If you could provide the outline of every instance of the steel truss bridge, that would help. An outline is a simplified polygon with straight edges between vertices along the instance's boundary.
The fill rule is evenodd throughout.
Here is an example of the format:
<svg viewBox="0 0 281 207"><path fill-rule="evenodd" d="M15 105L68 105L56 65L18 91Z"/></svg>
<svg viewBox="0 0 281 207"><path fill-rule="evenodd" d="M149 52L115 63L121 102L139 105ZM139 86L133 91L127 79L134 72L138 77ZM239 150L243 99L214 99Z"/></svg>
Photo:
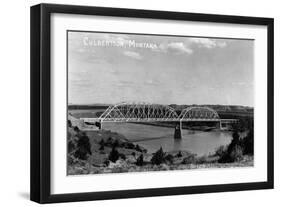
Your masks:
<svg viewBox="0 0 281 207"><path fill-rule="evenodd" d="M85 122L93 123L98 121L99 123L106 122L180 122L180 126L182 122L219 122L222 129L222 124L232 123L238 121L235 119L220 119L218 113L213 109L209 107L203 106L191 106L183 109L179 115L178 114L175 109L167 105L156 104L140 103L128 103L124 102L119 104L109 106L101 115L99 118L80 118Z"/></svg>

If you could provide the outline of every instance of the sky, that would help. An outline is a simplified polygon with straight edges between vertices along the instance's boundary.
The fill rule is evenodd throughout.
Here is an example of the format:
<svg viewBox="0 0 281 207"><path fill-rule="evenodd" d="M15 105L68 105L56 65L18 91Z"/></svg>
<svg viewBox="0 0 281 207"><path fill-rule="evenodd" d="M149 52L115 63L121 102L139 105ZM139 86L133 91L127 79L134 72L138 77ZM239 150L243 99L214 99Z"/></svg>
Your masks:
<svg viewBox="0 0 281 207"><path fill-rule="evenodd" d="M246 40L214 38L187 37L154 35L108 33L68 31L68 104L116 104L122 102L142 102L160 104L214 104L254 106L254 101L254 40Z"/></svg>

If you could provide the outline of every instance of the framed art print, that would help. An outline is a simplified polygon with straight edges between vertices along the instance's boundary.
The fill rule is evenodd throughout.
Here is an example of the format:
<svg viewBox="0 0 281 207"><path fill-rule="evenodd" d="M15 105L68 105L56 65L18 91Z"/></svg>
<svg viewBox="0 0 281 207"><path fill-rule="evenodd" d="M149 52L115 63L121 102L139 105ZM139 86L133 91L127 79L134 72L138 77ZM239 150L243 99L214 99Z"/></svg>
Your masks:
<svg viewBox="0 0 281 207"><path fill-rule="evenodd" d="M273 19L269 18L216 15L143 10L44 4L31 7L31 200L42 203L108 199L201 193L273 188Z"/></svg>

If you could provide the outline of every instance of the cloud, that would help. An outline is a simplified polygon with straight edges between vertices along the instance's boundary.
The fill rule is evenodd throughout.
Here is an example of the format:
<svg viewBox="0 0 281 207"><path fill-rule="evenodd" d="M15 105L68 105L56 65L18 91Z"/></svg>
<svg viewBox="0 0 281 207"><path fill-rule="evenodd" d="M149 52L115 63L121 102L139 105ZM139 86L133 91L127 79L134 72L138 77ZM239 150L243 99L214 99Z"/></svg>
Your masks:
<svg viewBox="0 0 281 207"><path fill-rule="evenodd" d="M193 52L193 50L187 46L187 45L182 42L172 42L168 43L164 43L160 44L157 50L160 51L165 52L172 51L183 54L192 54Z"/></svg>
<svg viewBox="0 0 281 207"><path fill-rule="evenodd" d="M123 34L116 34L104 33L100 33L99 35L94 38L97 40L103 40L113 42L125 42L129 40L131 38L127 35Z"/></svg>
<svg viewBox="0 0 281 207"><path fill-rule="evenodd" d="M112 84L114 85L114 86L118 88L131 88L136 86L136 83L135 83L131 81L124 81L120 80L122 81L118 81Z"/></svg>
<svg viewBox="0 0 281 207"><path fill-rule="evenodd" d="M108 72L112 74L119 74L119 71L116 70L116 68L108 68Z"/></svg>
<svg viewBox="0 0 281 207"><path fill-rule="evenodd" d="M253 83L249 81L250 82L237 81L239 82L233 82L231 83L233 86L237 86L240 87L238 86L243 87L252 87L253 85Z"/></svg>
<svg viewBox="0 0 281 207"><path fill-rule="evenodd" d="M226 42L222 41L221 42L217 42L217 45L222 48L227 46Z"/></svg>
<svg viewBox="0 0 281 207"><path fill-rule="evenodd" d="M188 48L183 42L174 42L170 43L166 46L170 49L176 50L182 53L192 54L193 50L192 52L192 49Z"/></svg>
<svg viewBox="0 0 281 207"><path fill-rule="evenodd" d="M124 34L115 34L111 33L113 34L107 33L100 33L100 36L99 37L106 40L117 41L124 41L130 39L128 35Z"/></svg>
<svg viewBox="0 0 281 207"><path fill-rule="evenodd" d="M124 51L123 53L124 55L129 57L135 59L139 60L143 58L142 57L139 53L131 51Z"/></svg>
<svg viewBox="0 0 281 207"><path fill-rule="evenodd" d="M222 48L226 46L226 42L219 40L212 39L208 38L190 38L189 41L191 44L195 44L199 46L200 47L204 47L210 49L215 48L217 47Z"/></svg>
<svg viewBox="0 0 281 207"><path fill-rule="evenodd" d="M144 81L144 83L145 85L156 86L160 85L160 82L156 80L150 79L148 79Z"/></svg>
<svg viewBox="0 0 281 207"><path fill-rule="evenodd" d="M175 52L176 52L180 54L187 54L189 55L193 53L195 48L197 48L195 47L211 49L216 48L223 48L227 46L226 42L222 40L213 39L207 38L186 38L184 41L180 42L171 42L161 43L158 48L153 51L168 52L168 51Z"/></svg>
<svg viewBox="0 0 281 207"><path fill-rule="evenodd" d="M193 89L197 87L196 85L190 84L186 84L188 85L183 85L183 88L186 89Z"/></svg>

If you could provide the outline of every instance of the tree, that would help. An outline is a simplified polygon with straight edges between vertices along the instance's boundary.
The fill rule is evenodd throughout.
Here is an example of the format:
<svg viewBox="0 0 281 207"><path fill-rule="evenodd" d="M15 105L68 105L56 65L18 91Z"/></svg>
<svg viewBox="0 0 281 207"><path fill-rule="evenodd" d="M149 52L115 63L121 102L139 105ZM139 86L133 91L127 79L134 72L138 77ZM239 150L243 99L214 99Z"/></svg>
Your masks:
<svg viewBox="0 0 281 207"><path fill-rule="evenodd" d="M143 158L143 154L142 154L137 158L136 165L141 166L144 164Z"/></svg>
<svg viewBox="0 0 281 207"><path fill-rule="evenodd" d="M177 157L182 157L182 155L181 151L179 151L176 156Z"/></svg>
<svg viewBox="0 0 281 207"><path fill-rule="evenodd" d="M114 138L110 137L106 140L105 145L106 146L113 147L113 139Z"/></svg>
<svg viewBox="0 0 281 207"><path fill-rule="evenodd" d="M161 146L160 149L155 153L154 154L152 158L151 159L151 163L154 164L159 165L164 162L165 162L165 152L164 154L163 150Z"/></svg>
<svg viewBox="0 0 281 207"><path fill-rule="evenodd" d="M103 139L102 138L99 142L100 145L104 145L105 143Z"/></svg>
<svg viewBox="0 0 281 207"><path fill-rule="evenodd" d="M233 162L238 161L242 159L243 152L242 148L241 144L242 145L239 133L236 130L232 135L233 138L231 142L227 147L227 150L221 152L221 156L218 162L222 163Z"/></svg>
<svg viewBox="0 0 281 207"><path fill-rule="evenodd" d="M229 155L231 153L234 147L240 144L240 136L238 132L236 131L234 132L233 132L232 136L233 138L231 142L228 147L227 151Z"/></svg>
<svg viewBox="0 0 281 207"><path fill-rule="evenodd" d="M124 160L126 160L126 155L122 153L119 153L119 157Z"/></svg>
<svg viewBox="0 0 281 207"><path fill-rule="evenodd" d="M78 136L77 147L77 149L74 155L76 155L74 156L80 159L85 160L89 157L87 156L92 154L91 149L91 147L88 136L87 136L83 134L84 135Z"/></svg>
<svg viewBox="0 0 281 207"><path fill-rule="evenodd" d="M111 161L115 163L119 158L119 152L114 148L116 147L113 147L109 155L108 159Z"/></svg>
<svg viewBox="0 0 281 207"><path fill-rule="evenodd" d="M243 154L253 155L254 153L254 135L253 128L252 128L247 135L243 140L243 147L244 151Z"/></svg>
<svg viewBox="0 0 281 207"><path fill-rule="evenodd" d="M116 139L113 143L112 147L113 145L113 148L115 148L119 147L119 141Z"/></svg>
<svg viewBox="0 0 281 207"><path fill-rule="evenodd" d="M135 150L139 152L142 152L142 150L138 144L135 146Z"/></svg>
<svg viewBox="0 0 281 207"><path fill-rule="evenodd" d="M68 153L69 153L75 150L75 144L73 140L69 140L68 143Z"/></svg>
<svg viewBox="0 0 281 207"><path fill-rule="evenodd" d="M173 159L174 159L173 155L169 154L168 153L165 157L165 161L167 161L172 164L173 164Z"/></svg>
<svg viewBox="0 0 281 207"><path fill-rule="evenodd" d="M104 147L105 143L103 139L101 139L99 143L100 145L99 151L100 150L104 150Z"/></svg>
<svg viewBox="0 0 281 207"><path fill-rule="evenodd" d="M99 150L102 150L100 151L104 150L104 144L102 145L100 145Z"/></svg>
<svg viewBox="0 0 281 207"><path fill-rule="evenodd" d="M236 162L242 160L243 156L243 151L241 146L239 145L235 145L230 154L230 162Z"/></svg>
<svg viewBox="0 0 281 207"><path fill-rule="evenodd" d="M228 146L222 145L220 146L216 149L215 154L216 156L221 157L226 153L227 147Z"/></svg>
<svg viewBox="0 0 281 207"><path fill-rule="evenodd" d="M72 124L70 120L68 120L68 127L72 127Z"/></svg>
<svg viewBox="0 0 281 207"><path fill-rule="evenodd" d="M135 154L137 153L133 152L130 154L135 157L137 155Z"/></svg>
<svg viewBox="0 0 281 207"><path fill-rule="evenodd" d="M79 132L80 131L78 127L76 125L74 128L74 131Z"/></svg>

